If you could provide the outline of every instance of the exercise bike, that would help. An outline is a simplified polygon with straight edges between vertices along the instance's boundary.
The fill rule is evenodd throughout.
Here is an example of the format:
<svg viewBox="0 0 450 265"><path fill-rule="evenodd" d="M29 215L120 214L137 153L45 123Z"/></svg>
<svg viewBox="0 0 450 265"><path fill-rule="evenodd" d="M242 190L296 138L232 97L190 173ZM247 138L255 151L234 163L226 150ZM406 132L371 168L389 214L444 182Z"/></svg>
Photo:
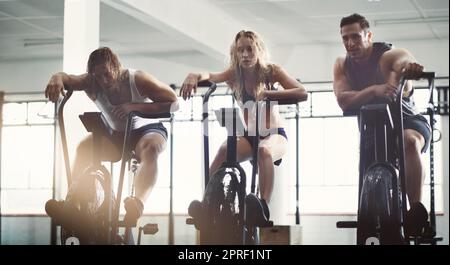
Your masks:
<svg viewBox="0 0 450 265"><path fill-rule="evenodd" d="M359 180L358 199L358 210L357 221L345 221L337 222L337 228L357 228L357 245L402 244L410 244L411 237L404 226L407 209L405 169L405 155L404 151L402 98L407 79L402 77L399 83L396 99L392 104L371 104L362 106L359 112L360 146ZM418 79L427 79L432 92L434 72L424 72ZM354 115L354 112L345 112L344 115ZM433 238L435 236L435 232L428 235Z"/></svg>
<svg viewBox="0 0 450 265"><path fill-rule="evenodd" d="M130 147L130 139L135 117L139 117L148 119L171 118L171 113L151 115L134 111L129 113L124 134L124 141L121 159L121 168L118 189L116 195L113 190L112 176L100 160L101 142L101 136L106 133L111 135L115 133L109 126L101 112L86 112L79 117L88 132L93 134L93 160L91 165L85 169L75 182L71 175L64 121L64 106L74 91L69 89L58 107L58 120L60 129L68 187L68 192L65 200L57 201L53 199L46 202L45 209L47 213L51 217L52 227L60 226L60 236L62 245L95 244L107 245L112 244L140 244L142 233L151 235L158 232L158 224L149 223L139 227L137 243L134 239L132 229L138 224L119 219L121 199L126 165L128 162L128 168L134 179L138 167L139 161ZM119 233L119 227L124 227L124 234Z"/></svg>
<svg viewBox="0 0 450 265"><path fill-rule="evenodd" d="M189 206L188 213L191 217L186 220L186 224L193 224L200 233L200 244L232 244L255 245L259 244L259 227L273 227L273 222L269 220L255 222L252 217L263 213L251 212L248 202L256 196L256 183L259 136L259 130L255 132L252 162L252 179L250 193L246 193L247 180L245 172L236 159L236 152L237 136L243 136L246 130L246 126L239 109L235 108L222 108L215 111L219 124L227 129L227 150L226 161L209 177L208 107L209 96L216 90L216 84L208 82L201 82L198 86L210 86L203 98L203 113L202 117L204 141L204 164L205 190L202 202L195 200ZM259 109L262 102L256 102L256 128L259 128ZM266 107L270 106L271 101L265 101ZM288 101L277 104L294 104Z"/></svg>

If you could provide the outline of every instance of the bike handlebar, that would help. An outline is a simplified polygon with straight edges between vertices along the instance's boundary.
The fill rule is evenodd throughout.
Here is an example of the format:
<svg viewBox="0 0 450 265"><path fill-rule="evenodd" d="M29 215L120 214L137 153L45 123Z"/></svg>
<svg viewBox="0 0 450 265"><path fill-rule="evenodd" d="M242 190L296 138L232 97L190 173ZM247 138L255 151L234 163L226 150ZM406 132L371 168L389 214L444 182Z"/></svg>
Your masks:
<svg viewBox="0 0 450 265"><path fill-rule="evenodd" d="M204 95L203 99L203 103L204 103L208 102L209 98L210 97L212 93L214 93L217 87L217 84L212 82L208 80L206 80L198 82L197 87L209 87L207 91Z"/></svg>
<svg viewBox="0 0 450 265"><path fill-rule="evenodd" d="M144 113L137 111L131 111L129 114L129 118L137 117L151 119L168 118L170 118L172 114L170 112L160 113Z"/></svg>
<svg viewBox="0 0 450 265"><path fill-rule="evenodd" d="M417 78L420 79L430 79L435 78L435 72L422 72L422 74Z"/></svg>
<svg viewBox="0 0 450 265"><path fill-rule="evenodd" d="M68 90L65 96L64 96L57 109L58 124L59 124L62 145L64 160L66 172L67 183L67 187L69 188L72 182L72 177L70 167L70 161L68 152L68 148L66 135L64 119L64 107L66 103L72 95L74 91L70 89L66 89Z"/></svg>
<svg viewBox="0 0 450 265"><path fill-rule="evenodd" d="M403 77L400 79L397 94L397 99L401 99L403 94L403 89L405 85L407 80L413 80L428 79L429 82L435 78L435 72L422 72L420 75L415 78L409 78L407 79ZM343 116L355 116L359 114L359 109L350 109L352 110L347 110L343 112Z"/></svg>
<svg viewBox="0 0 450 265"><path fill-rule="evenodd" d="M264 99L264 101L268 104L270 104L270 102L276 102L277 105L289 105L296 104L299 102L296 100L290 99L280 100L276 100Z"/></svg>
<svg viewBox="0 0 450 265"><path fill-rule="evenodd" d="M202 81L198 82L197 87L209 87L203 97L203 103L204 103L208 102L209 98L215 91L217 87L217 84L208 80L204 80L206 81ZM263 101L267 103L274 102L278 102L275 104L280 105L289 105L296 104L299 102L296 100L290 99L280 100L276 100L276 101L268 99L265 99L261 101Z"/></svg>
<svg viewBox="0 0 450 265"><path fill-rule="evenodd" d="M430 86L431 81L435 78L435 72L423 72L418 76L417 76L414 78L406 78L402 76L399 82L399 84L397 94L397 103L401 98L402 100L404 87L406 85L406 81L410 80L414 80L427 79Z"/></svg>

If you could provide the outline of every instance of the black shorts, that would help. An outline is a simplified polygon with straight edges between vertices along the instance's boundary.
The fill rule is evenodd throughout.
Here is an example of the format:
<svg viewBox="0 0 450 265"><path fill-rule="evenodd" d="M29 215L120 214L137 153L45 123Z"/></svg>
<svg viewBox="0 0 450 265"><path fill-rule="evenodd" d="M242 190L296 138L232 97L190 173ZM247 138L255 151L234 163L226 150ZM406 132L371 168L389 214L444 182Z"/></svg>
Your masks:
<svg viewBox="0 0 450 265"><path fill-rule="evenodd" d="M411 129L416 131L420 133L424 137L425 143L421 150L422 154L426 152L431 140L431 130L426 118L419 114L417 115L403 115L403 123L404 129ZM364 147L360 147L364 152L364 167L367 168L375 160L375 156L374 137L373 131L368 130L366 134L364 139L365 143ZM390 161L394 161L398 154L393 154L387 159ZM396 144L392 142L388 144ZM391 135L390 139L393 139Z"/></svg>
<svg viewBox="0 0 450 265"><path fill-rule="evenodd" d="M142 126L142 127L135 129L131 131L130 148L132 150L134 150L139 140L145 135L152 132L159 133L167 142L168 134L167 130L165 127L161 122L157 123L154 123ZM121 151L123 147L124 137L124 132L115 132L111 134L113 135L108 135L108 137Z"/></svg>
<svg viewBox="0 0 450 265"><path fill-rule="evenodd" d="M430 143L431 139L431 128L428 122L425 117L419 114L417 115L411 116L407 115L403 115L403 119L404 129L410 129L414 130L418 132L423 136L425 141L425 145L422 148L421 152L424 153L426 152Z"/></svg>
<svg viewBox="0 0 450 265"><path fill-rule="evenodd" d="M254 143L255 137L256 136L249 136L247 130L244 135L244 138L248 141L251 146L252 150L254 150L255 146L255 141ZM284 129L285 128L277 128L277 130L276 134L278 134L286 138L286 141L288 138ZM274 162L274 164L278 166L281 164L282 160L283 159L280 159ZM260 136L260 138L261 140L267 137L268 136ZM252 160L251 163L253 163Z"/></svg>

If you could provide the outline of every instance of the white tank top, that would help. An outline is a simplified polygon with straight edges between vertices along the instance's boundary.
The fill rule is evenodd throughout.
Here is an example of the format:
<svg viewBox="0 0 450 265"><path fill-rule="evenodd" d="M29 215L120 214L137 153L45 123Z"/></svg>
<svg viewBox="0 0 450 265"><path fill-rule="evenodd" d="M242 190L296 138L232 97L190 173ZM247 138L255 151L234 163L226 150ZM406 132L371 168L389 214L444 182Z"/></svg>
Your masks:
<svg viewBox="0 0 450 265"><path fill-rule="evenodd" d="M124 131L125 129L127 118L121 119L112 114L112 109L118 105L111 104L106 94L101 91L97 94L96 100L94 102L99 109L102 113L106 120L108 124L113 130L118 131ZM128 69L129 75L129 86L131 90L131 103L142 103L151 102L151 100L147 97L142 96L139 92L136 86L135 79L135 74L136 70L132 69ZM135 128L141 127L136 124Z"/></svg>

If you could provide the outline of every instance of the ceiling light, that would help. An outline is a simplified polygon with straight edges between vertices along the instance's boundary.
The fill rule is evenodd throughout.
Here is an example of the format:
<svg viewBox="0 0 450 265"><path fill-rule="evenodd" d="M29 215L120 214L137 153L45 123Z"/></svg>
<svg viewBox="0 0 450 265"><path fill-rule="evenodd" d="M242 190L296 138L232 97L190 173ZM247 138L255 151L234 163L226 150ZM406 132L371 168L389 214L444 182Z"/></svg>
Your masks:
<svg viewBox="0 0 450 265"><path fill-rule="evenodd" d="M375 20L374 23L375 26L380 25L402 24L417 23L430 23L447 22L448 24L449 18L448 16L443 16L441 17L436 17L418 18L414 18L394 19L383 19Z"/></svg>
<svg viewBox="0 0 450 265"><path fill-rule="evenodd" d="M41 39L25 39L23 40L24 44L24 47L34 46L51 45L55 45L62 44L63 42L63 38L43 38Z"/></svg>

